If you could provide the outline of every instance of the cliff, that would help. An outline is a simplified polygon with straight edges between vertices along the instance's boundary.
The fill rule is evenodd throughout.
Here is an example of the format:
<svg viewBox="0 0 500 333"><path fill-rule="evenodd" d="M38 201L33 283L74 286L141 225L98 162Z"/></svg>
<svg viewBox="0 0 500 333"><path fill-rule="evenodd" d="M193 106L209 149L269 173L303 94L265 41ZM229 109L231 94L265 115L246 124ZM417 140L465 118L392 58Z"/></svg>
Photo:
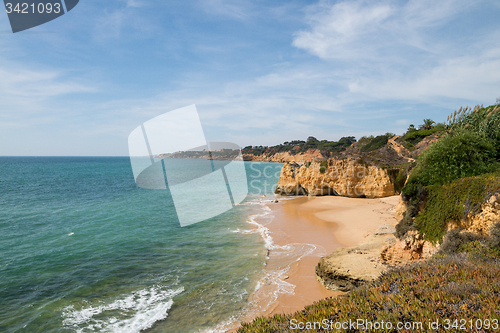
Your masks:
<svg viewBox="0 0 500 333"><path fill-rule="evenodd" d="M493 195L485 202L481 206L477 213L468 213L466 217L460 221L448 221L448 229L458 229L480 235L490 235L490 230L493 224L500 221L500 192L499 194Z"/></svg>
<svg viewBox="0 0 500 333"><path fill-rule="evenodd" d="M369 165L355 161L333 159L328 161L306 163L301 166L296 162L285 163L281 171L280 178L275 193L282 195L310 195L314 196L325 195L337 195L349 197L358 197L375 198L391 196L397 193L398 184L396 179L399 174L400 170L397 170L397 174L394 178L395 171L391 169L385 169L375 166ZM407 178L403 175L403 180Z"/></svg>
<svg viewBox="0 0 500 333"><path fill-rule="evenodd" d="M260 155L248 154L243 153L243 159L246 161L252 161L275 162L281 163L292 162L306 162L319 159L323 159L326 157L317 149L309 149L305 152L300 152L296 153L290 152L281 152L273 153L271 152Z"/></svg>

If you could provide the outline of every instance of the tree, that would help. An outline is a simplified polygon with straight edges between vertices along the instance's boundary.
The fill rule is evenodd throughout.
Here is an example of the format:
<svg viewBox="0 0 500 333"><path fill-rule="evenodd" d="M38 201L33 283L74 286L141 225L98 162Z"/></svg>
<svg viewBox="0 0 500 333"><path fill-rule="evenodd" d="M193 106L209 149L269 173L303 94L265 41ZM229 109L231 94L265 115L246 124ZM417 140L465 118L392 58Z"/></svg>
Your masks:
<svg viewBox="0 0 500 333"><path fill-rule="evenodd" d="M424 119L424 124L420 125L419 128L419 129L424 130L432 129L435 122L433 120L429 119Z"/></svg>
<svg viewBox="0 0 500 333"><path fill-rule="evenodd" d="M309 136L307 139L307 143L315 143L319 142L319 140L312 136Z"/></svg>
<svg viewBox="0 0 500 333"><path fill-rule="evenodd" d="M346 137L342 137L338 142L347 146L349 146L356 142L356 140L354 136L350 136Z"/></svg>

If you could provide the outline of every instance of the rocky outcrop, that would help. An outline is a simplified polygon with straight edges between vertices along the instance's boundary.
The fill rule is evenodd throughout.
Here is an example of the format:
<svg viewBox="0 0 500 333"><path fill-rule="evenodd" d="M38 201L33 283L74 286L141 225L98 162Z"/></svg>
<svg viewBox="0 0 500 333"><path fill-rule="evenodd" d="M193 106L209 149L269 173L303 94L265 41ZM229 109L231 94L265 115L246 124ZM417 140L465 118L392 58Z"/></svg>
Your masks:
<svg viewBox="0 0 500 333"><path fill-rule="evenodd" d="M320 160L325 158L318 149L310 149L305 152L296 154L288 152L282 152L270 154L255 155L251 154L243 154L244 161L279 162L277 163L296 162L302 163L305 162L309 162L320 159Z"/></svg>
<svg viewBox="0 0 500 333"><path fill-rule="evenodd" d="M425 150L440 139L443 135L443 132L438 132L436 133L431 135L427 137L426 137L415 146L413 151L412 152L411 157L415 158L417 157Z"/></svg>
<svg viewBox="0 0 500 333"><path fill-rule="evenodd" d="M302 186L299 182L299 178L298 176L300 172L301 166L294 162L290 162L292 163L287 163L282 167L278 184L275 192L276 194L291 195L305 195L308 193Z"/></svg>
<svg viewBox="0 0 500 333"><path fill-rule="evenodd" d="M282 195L294 195L303 194L315 196L324 195L337 195L349 197L356 197L377 198L391 196L396 194L394 181L385 169L351 160L337 160L333 159L328 161L306 163L301 166L297 163L285 163L281 171L280 178L275 193Z"/></svg>
<svg viewBox="0 0 500 333"><path fill-rule="evenodd" d="M410 231L405 235L404 239L399 240L393 244L384 246L380 254L380 259L384 264L395 265L404 264L412 261L429 259L434 254L438 251L438 248L428 241L423 240L417 231Z"/></svg>
<svg viewBox="0 0 500 333"><path fill-rule="evenodd" d="M331 255L321 258L316 268L317 279L329 290L348 291L379 277L388 267L383 264L380 259L380 249L385 245L391 244L395 242L395 238L393 234L395 231L393 226L384 224L373 234L368 236L363 243L355 247L341 248L334 251Z"/></svg>
<svg viewBox="0 0 500 333"><path fill-rule="evenodd" d="M397 221L401 221L403 219L404 215L404 214L408 208L408 204L403 200L402 195L400 195L398 204L395 209L395 218Z"/></svg>
<svg viewBox="0 0 500 333"><path fill-rule="evenodd" d="M397 141L400 137L401 136L394 136L388 140L388 147L395 151L398 155L400 157L406 158L408 163L409 162L415 162L415 159L411 157L411 154L407 148Z"/></svg>
<svg viewBox="0 0 500 333"><path fill-rule="evenodd" d="M481 206L480 212L475 214L470 213L466 218L459 223L453 222L448 222L448 228L451 229L457 228L462 229L467 232L471 232L480 235L489 235L491 226L495 223L500 221L500 193L492 196L484 203Z"/></svg>

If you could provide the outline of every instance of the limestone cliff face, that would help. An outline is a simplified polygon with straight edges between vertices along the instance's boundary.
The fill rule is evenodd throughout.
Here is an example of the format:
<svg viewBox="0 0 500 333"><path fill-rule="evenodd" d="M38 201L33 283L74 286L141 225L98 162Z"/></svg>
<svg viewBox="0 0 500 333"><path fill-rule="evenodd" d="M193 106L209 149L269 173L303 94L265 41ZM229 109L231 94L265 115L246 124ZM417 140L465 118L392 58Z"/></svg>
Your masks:
<svg viewBox="0 0 500 333"><path fill-rule="evenodd" d="M394 183L387 171L381 168L374 166L362 164L352 160L330 160L328 161L307 163L300 165L294 162L289 163L285 163L281 171L280 178L275 193L283 195L310 195L314 196L325 195L337 195L349 197L356 197L377 198L391 196L396 194Z"/></svg>
<svg viewBox="0 0 500 333"><path fill-rule="evenodd" d="M324 157L318 149L310 149L305 152L296 154L292 154L289 152L283 152L271 154L256 155L250 154L243 154L244 160L249 161L277 162L279 163L294 162L298 162L300 163L305 162L309 162L318 159L324 159Z"/></svg>
<svg viewBox="0 0 500 333"><path fill-rule="evenodd" d="M449 222L448 225L449 229L459 228L465 231L470 232L481 235L489 235L491 226L496 222L500 222L500 194L497 194L490 197L488 201L482 204L480 212L476 214L470 214L463 220L459 223L453 222Z"/></svg>

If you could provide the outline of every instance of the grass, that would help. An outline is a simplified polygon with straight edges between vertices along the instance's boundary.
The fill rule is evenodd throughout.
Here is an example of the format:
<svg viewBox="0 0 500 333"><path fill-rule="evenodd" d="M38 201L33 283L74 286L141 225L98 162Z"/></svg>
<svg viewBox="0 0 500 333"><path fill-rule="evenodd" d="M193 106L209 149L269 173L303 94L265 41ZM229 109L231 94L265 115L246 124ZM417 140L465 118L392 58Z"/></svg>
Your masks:
<svg viewBox="0 0 500 333"><path fill-rule="evenodd" d="M268 318L258 318L250 323L243 323L238 333L254 332L295 332L300 330L291 330L291 323L322 322L326 319L330 323L355 321L361 319L373 322L390 322L394 328L376 330L382 332L393 332L398 322L413 326L411 331L429 332L429 322L439 321L440 331L444 331L444 325L449 324L451 331L455 331L453 324L472 324L472 329L466 325L466 332L481 331L475 325L483 321L483 330L485 319L500 319L500 267L498 259L481 259L471 254L455 254L450 256L444 254L423 263L394 269L383 275L373 282L358 288L343 296L322 300L302 310L289 315L278 315ZM373 331L360 326L350 330L330 330L350 332ZM311 327L300 332L316 332L329 331Z"/></svg>

